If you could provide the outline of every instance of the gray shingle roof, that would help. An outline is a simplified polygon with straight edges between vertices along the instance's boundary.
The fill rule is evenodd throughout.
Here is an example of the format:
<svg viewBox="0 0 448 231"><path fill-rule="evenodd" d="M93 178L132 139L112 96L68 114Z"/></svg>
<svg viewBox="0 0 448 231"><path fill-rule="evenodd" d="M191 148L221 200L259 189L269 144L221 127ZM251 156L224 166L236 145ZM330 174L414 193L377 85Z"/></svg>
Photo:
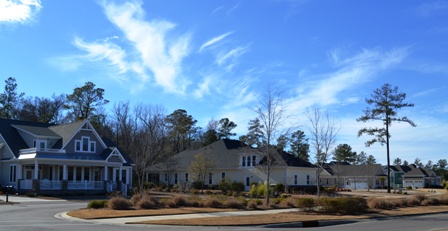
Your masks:
<svg viewBox="0 0 448 231"><path fill-rule="evenodd" d="M381 171L382 167L380 164L373 164L371 165L329 165L325 168L331 170L327 172L329 172L333 175L346 176L381 176L386 175Z"/></svg>
<svg viewBox="0 0 448 231"><path fill-rule="evenodd" d="M62 137L62 146L65 146L70 140L75 133L75 132L79 130L82 125L85 121L85 120L81 121L77 121L69 124L56 125L49 127L50 130Z"/></svg>
<svg viewBox="0 0 448 231"><path fill-rule="evenodd" d="M41 136L49 137L60 138L60 136L46 127L41 127L25 125L12 125L12 126L27 132L34 135L38 137Z"/></svg>

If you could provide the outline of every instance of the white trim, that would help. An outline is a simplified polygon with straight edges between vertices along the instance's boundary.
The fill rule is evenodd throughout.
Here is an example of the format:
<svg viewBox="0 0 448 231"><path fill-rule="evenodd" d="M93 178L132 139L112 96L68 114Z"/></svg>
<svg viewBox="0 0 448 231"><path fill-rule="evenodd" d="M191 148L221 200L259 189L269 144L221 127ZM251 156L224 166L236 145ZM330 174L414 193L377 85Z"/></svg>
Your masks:
<svg viewBox="0 0 448 231"><path fill-rule="evenodd" d="M99 142L104 149L107 148L106 144L104 142L98 134L93 128L93 127L88 120L84 120L84 121L81 125L72 135L69 140L65 144L62 148L62 149L66 149L66 146L73 140L77 133L78 133L82 130L86 131L86 129L83 129L84 126L87 122L91 129L92 132Z"/></svg>
<svg viewBox="0 0 448 231"><path fill-rule="evenodd" d="M12 155L12 158L10 159L17 159L17 158L11 149L6 141L2 135L1 133L0 135L1 138L4 142L5 148L7 148Z"/></svg>
<svg viewBox="0 0 448 231"><path fill-rule="evenodd" d="M91 141L90 136L82 136L81 135L80 140L75 140L75 152L86 153L96 153L96 141ZM84 150L84 139L87 139L87 151ZM79 150L77 149L77 145L79 142ZM91 151L92 146L93 144L93 151Z"/></svg>
<svg viewBox="0 0 448 231"><path fill-rule="evenodd" d="M127 163L127 162L123 156L122 155L117 148L114 148L111 153L106 159L105 161L108 162L111 157L113 156L117 156L121 159L122 163Z"/></svg>

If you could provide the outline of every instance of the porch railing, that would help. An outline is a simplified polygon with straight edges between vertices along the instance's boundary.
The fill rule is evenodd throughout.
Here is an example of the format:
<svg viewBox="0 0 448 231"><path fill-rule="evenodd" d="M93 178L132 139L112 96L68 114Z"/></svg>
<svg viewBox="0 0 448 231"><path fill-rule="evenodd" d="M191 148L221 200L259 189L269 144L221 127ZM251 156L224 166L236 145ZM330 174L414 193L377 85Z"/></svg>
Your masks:
<svg viewBox="0 0 448 231"><path fill-rule="evenodd" d="M40 189L45 190L58 190L62 189L62 181L56 180L51 181L49 180L40 180Z"/></svg>
<svg viewBox="0 0 448 231"><path fill-rule="evenodd" d="M29 179L25 180L20 180L20 188L23 189L31 190L33 185L33 181L32 179Z"/></svg>
<svg viewBox="0 0 448 231"><path fill-rule="evenodd" d="M93 181L75 182L70 182L69 180L67 187L70 190L78 189L81 190L102 190L104 187L104 182L102 181Z"/></svg>
<svg viewBox="0 0 448 231"><path fill-rule="evenodd" d="M67 152L63 149L59 149L41 148L28 148L26 149L21 149L20 152L21 155L30 154L38 152L42 152L57 153L65 153Z"/></svg>

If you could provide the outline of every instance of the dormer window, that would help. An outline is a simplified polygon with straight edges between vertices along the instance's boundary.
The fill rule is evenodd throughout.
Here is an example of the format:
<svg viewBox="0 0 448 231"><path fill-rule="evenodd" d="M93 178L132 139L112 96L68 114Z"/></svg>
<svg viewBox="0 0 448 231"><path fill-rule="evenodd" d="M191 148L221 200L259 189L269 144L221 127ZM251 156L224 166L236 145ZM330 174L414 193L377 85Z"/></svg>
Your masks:
<svg viewBox="0 0 448 231"><path fill-rule="evenodd" d="M38 150L45 150L47 145L46 146L47 142L44 140L35 140L34 143L34 147Z"/></svg>
<svg viewBox="0 0 448 231"><path fill-rule="evenodd" d="M255 167L257 162L257 156L255 155L245 155L241 157L241 166L244 167Z"/></svg>
<svg viewBox="0 0 448 231"><path fill-rule="evenodd" d="M90 137L84 136L83 137L82 135L81 140L75 140L75 151L80 152L95 152L96 150L96 142L94 141L90 141Z"/></svg>

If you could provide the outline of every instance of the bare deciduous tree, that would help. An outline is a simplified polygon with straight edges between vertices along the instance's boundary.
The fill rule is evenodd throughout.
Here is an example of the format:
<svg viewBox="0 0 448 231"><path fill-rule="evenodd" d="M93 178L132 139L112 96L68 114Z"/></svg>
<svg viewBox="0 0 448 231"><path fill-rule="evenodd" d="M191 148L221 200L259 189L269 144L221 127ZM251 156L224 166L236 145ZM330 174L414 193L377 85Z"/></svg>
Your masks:
<svg viewBox="0 0 448 231"><path fill-rule="evenodd" d="M282 91L274 84L268 83L264 91L258 99L258 105L254 109L261 126L259 128L264 135L264 139L266 143L263 148L265 153L267 162L266 171L267 176L266 183L267 183L266 204L269 205L270 193L269 187L270 183L270 175L271 167L273 160L272 156L272 152L276 151L274 147L272 146L272 142L275 141L281 132L281 128L284 122L287 117L285 114L285 108L283 104L283 100Z"/></svg>
<svg viewBox="0 0 448 231"><path fill-rule="evenodd" d="M340 129L340 125L336 118L332 117L327 111L323 112L318 107L313 109L307 109L305 115L309 122L309 131L311 138L311 145L315 152L315 159L317 167L316 172L316 177L317 193L320 197L320 175L323 169L323 166L326 162L331 154L331 150L335 144L337 135Z"/></svg>

